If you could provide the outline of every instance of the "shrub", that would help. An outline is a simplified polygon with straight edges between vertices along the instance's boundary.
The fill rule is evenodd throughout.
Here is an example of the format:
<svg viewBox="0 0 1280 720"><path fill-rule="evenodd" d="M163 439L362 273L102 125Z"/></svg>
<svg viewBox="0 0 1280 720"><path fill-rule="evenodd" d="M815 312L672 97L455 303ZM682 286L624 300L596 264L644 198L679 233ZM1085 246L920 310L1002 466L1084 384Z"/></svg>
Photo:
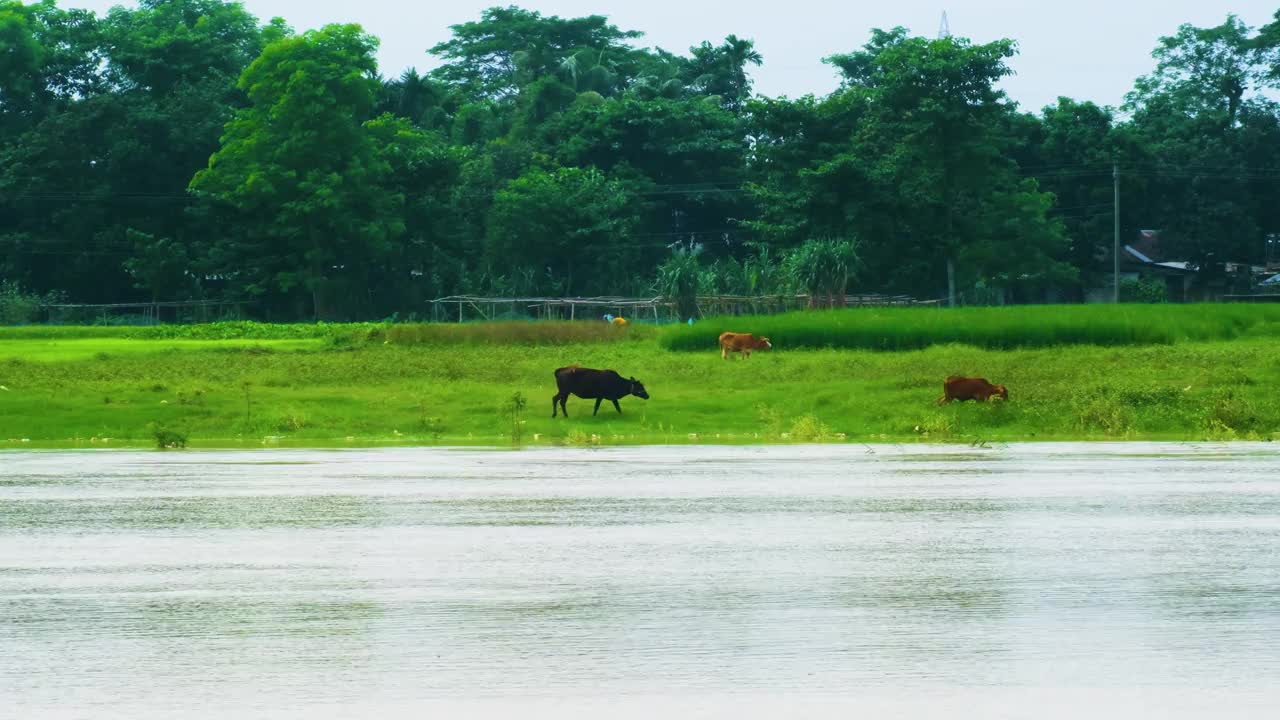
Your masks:
<svg viewBox="0 0 1280 720"><path fill-rule="evenodd" d="M1143 278L1128 279L1121 282L1120 289L1120 296L1121 302L1132 303L1167 303L1167 284L1157 279Z"/></svg>
<svg viewBox="0 0 1280 720"><path fill-rule="evenodd" d="M162 423L153 422L148 425L148 429L155 440L157 449L180 449L187 447L187 435L183 433L165 427Z"/></svg>
<svg viewBox="0 0 1280 720"><path fill-rule="evenodd" d="M525 421L523 415L528 402L521 392L516 392L508 399L503 408L503 414L510 420L510 437L513 445L521 444L524 434Z"/></svg>
<svg viewBox="0 0 1280 720"><path fill-rule="evenodd" d="M1113 436L1128 434L1134 427L1134 414L1132 409L1117 398L1112 397L1108 394L1094 391L1072 401L1078 428L1085 431L1100 430L1106 434Z"/></svg>
<svg viewBox="0 0 1280 720"><path fill-rule="evenodd" d="M699 257L703 246L696 244L689 248L677 248L671 257L658 267L656 289L659 294L670 300L674 301L678 315L683 319L700 317L697 301L697 296L702 284L704 270Z"/></svg>
<svg viewBox="0 0 1280 720"><path fill-rule="evenodd" d="M800 442L820 442L830 439L833 434L829 427L823 423L814 414L806 414L795 418L790 428L791 439Z"/></svg>
<svg viewBox="0 0 1280 720"><path fill-rule="evenodd" d="M56 302L60 297L56 294L41 295L37 293L25 291L16 282L6 281L0 281L0 325L22 325L37 321L41 305L51 302Z"/></svg>
<svg viewBox="0 0 1280 720"><path fill-rule="evenodd" d="M1254 432L1260 428L1261 422L1258 412L1250 401L1237 395L1233 390L1227 390L1211 398L1201 424L1206 430L1230 434Z"/></svg>
<svg viewBox="0 0 1280 720"><path fill-rule="evenodd" d="M783 263L786 273L797 287L802 287L810 294L810 307L831 307L844 306L848 284L858 265L857 245L854 241L845 239L819 239L808 241L788 253Z"/></svg>

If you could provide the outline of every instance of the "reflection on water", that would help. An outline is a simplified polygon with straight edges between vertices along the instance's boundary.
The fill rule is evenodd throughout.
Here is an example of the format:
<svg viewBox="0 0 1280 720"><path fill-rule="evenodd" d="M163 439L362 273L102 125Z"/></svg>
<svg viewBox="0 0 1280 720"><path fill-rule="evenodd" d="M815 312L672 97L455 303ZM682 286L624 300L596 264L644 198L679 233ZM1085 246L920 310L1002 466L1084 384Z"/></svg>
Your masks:
<svg viewBox="0 0 1280 720"><path fill-rule="evenodd" d="M423 450L5 454L0 463L0 696L18 717L462 717L466 716L673 717L1077 717L1080 708L1115 717L1262 717L1280 705L1280 454L1268 445L1045 445L966 450L920 447L649 448L507 452Z"/></svg>

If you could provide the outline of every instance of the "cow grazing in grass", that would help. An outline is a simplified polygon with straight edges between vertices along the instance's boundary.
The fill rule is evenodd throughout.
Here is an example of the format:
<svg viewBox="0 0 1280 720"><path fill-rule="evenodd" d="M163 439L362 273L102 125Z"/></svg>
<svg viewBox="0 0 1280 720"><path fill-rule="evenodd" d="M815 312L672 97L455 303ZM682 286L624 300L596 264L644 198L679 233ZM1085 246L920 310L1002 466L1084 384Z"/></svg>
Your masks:
<svg viewBox="0 0 1280 720"><path fill-rule="evenodd" d="M720 335L719 340L723 360L727 359L731 352L741 353L742 357L749 358L752 350L771 350L772 346L768 337L755 337L749 333L741 333L725 332Z"/></svg>
<svg viewBox="0 0 1280 720"><path fill-rule="evenodd" d="M975 378L952 376L944 380L944 394L936 403L940 405L957 400L961 401L974 400L984 403L994 396L1008 401L1008 390L1002 385L991 384L985 378Z"/></svg>
<svg viewBox="0 0 1280 720"><path fill-rule="evenodd" d="M584 399L596 399L593 415L597 414L602 401L609 400L613 403L617 412L622 413L618 400L623 397L631 395L647 400L649 396L643 385L633 377L628 379L609 369L604 370L584 368L577 365L556 369L555 375L558 391L553 398L553 418L557 416L557 407L567 417L566 399L572 394Z"/></svg>

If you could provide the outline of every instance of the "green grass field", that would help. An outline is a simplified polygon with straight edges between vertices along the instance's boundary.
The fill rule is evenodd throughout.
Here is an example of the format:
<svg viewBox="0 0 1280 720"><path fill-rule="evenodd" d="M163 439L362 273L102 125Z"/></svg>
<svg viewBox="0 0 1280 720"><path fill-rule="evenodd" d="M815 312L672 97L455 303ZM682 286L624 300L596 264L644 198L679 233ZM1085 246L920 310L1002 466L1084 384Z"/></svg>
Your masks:
<svg viewBox="0 0 1280 720"><path fill-rule="evenodd" d="M715 347L718 334L724 331L749 332L768 337L781 348L838 348L900 351L956 342L993 349L1031 348L1083 344L1106 346L1132 346L1259 337L1280 338L1280 305L1207 304L1199 305L1095 305L950 308L888 308L796 313L758 317L716 317L690 327L670 327L662 336L662 347L674 350L700 351Z"/></svg>
<svg viewBox="0 0 1280 720"><path fill-rule="evenodd" d="M151 447L178 432L194 447L414 444L602 444L702 442L980 442L1089 439L1271 439L1280 433L1280 340L1271 331L1272 309L1226 306L1234 312L1183 324L1199 330L1155 341L1135 335L1128 344L1016 343L1008 350L951 342L945 333L923 350L797 349L786 343L787 317L769 318L777 349L745 360L721 360L713 341L722 323L709 321L689 327L614 329L602 323L512 323L458 326L256 326L252 324L130 330L87 328L0 328L0 448L63 447ZM573 363L613 369L644 381L652 399L623 398L621 416L606 402L594 418L590 401L570 398L568 419L550 417L554 368ZM981 375L1010 387L1009 403L935 405L944 377L951 374ZM872 322L899 311L848 311L792 316L809 333L825 319L833 336L851 322ZM738 331L760 330L761 319L737 318L722 325ZM696 338L701 351L672 352L673 339ZM1042 308L1007 308L1001 321L1016 329L1017 314ZM522 411L512 411L516 393L526 401ZM924 310L944 317L952 311Z"/></svg>

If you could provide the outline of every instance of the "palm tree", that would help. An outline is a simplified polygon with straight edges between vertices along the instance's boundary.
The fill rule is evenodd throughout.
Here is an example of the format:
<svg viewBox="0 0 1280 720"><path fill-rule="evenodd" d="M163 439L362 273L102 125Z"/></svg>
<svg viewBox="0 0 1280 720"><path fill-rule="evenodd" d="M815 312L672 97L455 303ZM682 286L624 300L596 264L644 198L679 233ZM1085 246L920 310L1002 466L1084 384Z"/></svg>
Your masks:
<svg viewBox="0 0 1280 720"><path fill-rule="evenodd" d="M392 113L408 119L422 127L434 127L441 122L445 113L441 107L445 92L441 85L429 77L420 75L415 68L408 68L397 79L383 82L383 88L379 111Z"/></svg>
<svg viewBox="0 0 1280 720"><path fill-rule="evenodd" d="M761 66L764 57L754 48L754 42L730 34L720 46L712 46L708 41L690 49L693 57L688 67L687 76L691 79L690 84L704 94L719 96L726 107L734 111L739 111L751 92L752 82L747 71L747 65Z"/></svg>
<svg viewBox="0 0 1280 720"><path fill-rule="evenodd" d="M560 63L558 71L562 79L578 93L595 92L602 96L610 96L615 90L618 77L612 61L607 59L603 50L583 49L567 57Z"/></svg>
<svg viewBox="0 0 1280 720"><path fill-rule="evenodd" d="M668 99L678 99L684 96L687 87L681 77L688 60L658 49L656 59L647 63L630 89L641 99L650 100L659 98Z"/></svg>

